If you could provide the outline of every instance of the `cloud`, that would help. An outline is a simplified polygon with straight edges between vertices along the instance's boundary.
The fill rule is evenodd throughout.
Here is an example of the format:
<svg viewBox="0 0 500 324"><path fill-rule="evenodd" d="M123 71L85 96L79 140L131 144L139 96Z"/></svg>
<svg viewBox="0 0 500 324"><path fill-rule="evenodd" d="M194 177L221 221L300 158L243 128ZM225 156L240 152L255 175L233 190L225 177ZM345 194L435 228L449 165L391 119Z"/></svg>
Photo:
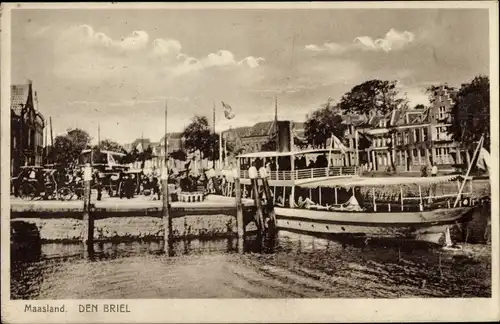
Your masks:
<svg viewBox="0 0 500 324"><path fill-rule="evenodd" d="M60 66L56 70L66 77L81 78L105 78L115 73L123 73L117 66L121 66L133 71L135 67L148 68L158 72L166 77L172 78L207 69L229 67L236 68L238 67L256 69L266 60L262 57L249 56L239 60L235 56L230 50L223 49L199 58L192 57L182 51L183 47L178 40L166 38L158 38L151 41L147 31L137 30L119 40L115 40L101 32L96 32L91 25L79 25L60 32L55 38L61 49L59 57ZM122 56L125 52L128 56Z"/></svg>
<svg viewBox="0 0 500 324"><path fill-rule="evenodd" d="M122 41L117 44L122 50L136 50L144 48L148 43L149 41L149 35L144 31L134 31L132 34L127 37L125 37Z"/></svg>
<svg viewBox="0 0 500 324"><path fill-rule="evenodd" d="M408 31L400 32L394 29L390 29L383 38L373 39L368 36L362 36L356 37L352 43L338 43L330 42L319 45L311 44L305 45L304 50L311 52L325 52L334 55L339 55L354 50L367 50L388 52L401 49L415 40L415 35Z"/></svg>
<svg viewBox="0 0 500 324"><path fill-rule="evenodd" d="M305 46L305 50L313 52L327 52L331 54L342 54L347 51L349 50L350 46L348 45L339 44L331 42L332 43L324 43L324 44L320 46L312 44L310 44Z"/></svg>
<svg viewBox="0 0 500 324"><path fill-rule="evenodd" d="M264 62L266 60L262 57L258 57L250 56L238 62L238 65L247 65L251 68L256 68L260 66L260 62Z"/></svg>
<svg viewBox="0 0 500 324"><path fill-rule="evenodd" d="M153 104L157 103L161 101L159 98L154 98L149 100L137 99L125 100L104 102L102 101L91 101L79 100L69 101L66 103L70 106L102 106L119 107L123 107L125 106L130 107L138 105L142 105Z"/></svg>
<svg viewBox="0 0 500 324"><path fill-rule="evenodd" d="M402 49L404 47L414 41L415 37L413 33L407 31L401 32L394 29L390 29L386 34L384 38L379 38L375 40L368 36L361 36L355 38L354 43L361 46L361 48L370 50L379 51L389 52L389 51Z"/></svg>
<svg viewBox="0 0 500 324"><path fill-rule="evenodd" d="M153 42L153 54L160 56L168 56L177 57L178 55L182 55L186 56L187 55L181 53L182 46L181 45L179 41L171 39L155 39Z"/></svg>

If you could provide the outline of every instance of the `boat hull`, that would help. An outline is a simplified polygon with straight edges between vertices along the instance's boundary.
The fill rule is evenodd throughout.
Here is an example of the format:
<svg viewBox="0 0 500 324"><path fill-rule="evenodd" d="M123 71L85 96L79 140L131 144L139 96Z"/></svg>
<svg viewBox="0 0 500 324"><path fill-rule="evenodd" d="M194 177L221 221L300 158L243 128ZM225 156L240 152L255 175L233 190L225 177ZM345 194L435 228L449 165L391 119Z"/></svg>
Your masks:
<svg viewBox="0 0 500 324"><path fill-rule="evenodd" d="M455 208L418 212L383 212L377 213L338 211L323 211L303 209L294 209L275 207L278 228L285 230L336 235L343 236L361 236L377 238L397 238L418 240L437 244L441 244L444 232L452 226L467 220L467 216L472 208Z"/></svg>

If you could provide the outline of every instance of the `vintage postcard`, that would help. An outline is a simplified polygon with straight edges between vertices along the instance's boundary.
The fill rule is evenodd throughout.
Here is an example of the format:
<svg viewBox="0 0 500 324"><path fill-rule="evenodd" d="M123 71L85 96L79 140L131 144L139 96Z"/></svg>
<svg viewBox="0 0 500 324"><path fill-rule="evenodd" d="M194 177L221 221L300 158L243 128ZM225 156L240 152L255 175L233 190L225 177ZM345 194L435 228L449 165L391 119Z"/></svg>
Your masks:
<svg viewBox="0 0 500 324"><path fill-rule="evenodd" d="M335 322L499 321L499 311L498 2L411 2L203 3L73 3L57 4L3 3L1 9L1 316L4 323Z"/></svg>

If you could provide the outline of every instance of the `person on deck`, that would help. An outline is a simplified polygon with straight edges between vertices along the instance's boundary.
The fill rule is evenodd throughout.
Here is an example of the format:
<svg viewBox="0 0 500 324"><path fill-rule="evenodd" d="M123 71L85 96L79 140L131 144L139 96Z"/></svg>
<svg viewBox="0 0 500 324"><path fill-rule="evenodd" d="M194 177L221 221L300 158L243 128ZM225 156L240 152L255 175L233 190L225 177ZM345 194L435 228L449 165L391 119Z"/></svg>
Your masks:
<svg viewBox="0 0 500 324"><path fill-rule="evenodd" d="M438 170L436 163L435 162L432 164L431 175L433 177L437 176Z"/></svg>
<svg viewBox="0 0 500 324"><path fill-rule="evenodd" d="M316 206L316 202L315 204L310 198L303 199L303 198L301 195L298 200L297 207L300 208L304 208L309 209L313 206Z"/></svg>

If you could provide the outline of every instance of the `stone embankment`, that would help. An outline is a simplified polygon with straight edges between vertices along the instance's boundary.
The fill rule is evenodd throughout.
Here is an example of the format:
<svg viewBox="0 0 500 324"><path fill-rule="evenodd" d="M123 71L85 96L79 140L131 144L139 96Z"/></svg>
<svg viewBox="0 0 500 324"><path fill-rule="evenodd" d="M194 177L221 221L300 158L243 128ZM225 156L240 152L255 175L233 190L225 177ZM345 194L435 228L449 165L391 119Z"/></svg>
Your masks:
<svg viewBox="0 0 500 324"><path fill-rule="evenodd" d="M112 240L116 239L125 240L127 239L134 240L162 238L164 233L163 228L163 220L160 218L141 216L143 217L115 217L95 220L94 240ZM180 237L220 236L231 235L237 232L236 221L233 216L223 215L209 215L205 216L188 216L180 218L174 218L172 222L173 237ZM77 219L49 219L27 218L17 218L14 222L23 222L34 224L39 231L42 242L76 242L82 240L82 221Z"/></svg>

